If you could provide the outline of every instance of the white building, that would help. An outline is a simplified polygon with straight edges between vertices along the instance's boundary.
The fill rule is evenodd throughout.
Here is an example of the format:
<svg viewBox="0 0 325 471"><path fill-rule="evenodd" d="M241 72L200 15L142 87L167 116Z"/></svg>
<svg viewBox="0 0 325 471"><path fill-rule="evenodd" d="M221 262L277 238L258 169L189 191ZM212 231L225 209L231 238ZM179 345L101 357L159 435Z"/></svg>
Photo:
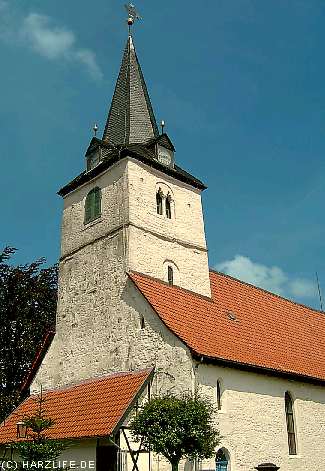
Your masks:
<svg viewBox="0 0 325 471"><path fill-rule="evenodd" d="M167 135L159 132L131 35L129 35L102 139L93 138L86 153L86 170L58 191L64 202L59 282L59 296L56 333L41 364L36 360L25 386L31 385L32 392L38 391L41 385L46 390L64 391L68 402L74 384L98 380L110 374L128 372L141 376L143 369L156 368L152 383L153 393L169 390L200 390L214 401L218 409L218 426L223 437L215 459L200 464L201 468L228 471L249 471L263 463L272 463L282 471L323 471L325 467L325 317L322 313L209 269L201 200L201 193L206 187L202 182L177 166L174 146ZM70 431L59 432L60 417L51 409L59 424L53 427L53 436L74 438L79 452L97 458L97 470L109 469L102 462L103 445L112 453L106 436L121 433L120 427L131 409L121 409L116 428L95 429L76 436ZM0 444L15 436L15 421L29 400L0 429ZM156 471L164 465L161 457L153 456L147 462L139 459L139 468ZM143 395L142 382L129 397L130 408ZM127 444L121 440L118 446L128 452ZM146 386L153 374L147 373Z"/></svg>

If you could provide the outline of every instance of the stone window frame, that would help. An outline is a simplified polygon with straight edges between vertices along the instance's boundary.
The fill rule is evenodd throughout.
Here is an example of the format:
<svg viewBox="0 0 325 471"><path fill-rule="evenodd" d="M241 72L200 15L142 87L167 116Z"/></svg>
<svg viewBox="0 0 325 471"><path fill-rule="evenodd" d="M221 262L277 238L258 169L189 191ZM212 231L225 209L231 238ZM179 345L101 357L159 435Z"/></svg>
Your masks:
<svg viewBox="0 0 325 471"><path fill-rule="evenodd" d="M156 182L156 214L160 217L166 219L171 220L175 219L175 204L172 190L169 185L164 182Z"/></svg>
<svg viewBox="0 0 325 471"><path fill-rule="evenodd" d="M298 454L297 449L297 442L296 423L294 407L294 401L292 395L289 391L286 391L284 397L285 409L286 425L288 444L288 448L289 456L295 456Z"/></svg>
<svg viewBox="0 0 325 471"><path fill-rule="evenodd" d="M84 208L84 224L86 225L100 218L102 213L102 202L101 204L102 196L102 192L100 187L96 186L90 190L86 196Z"/></svg>
<svg viewBox="0 0 325 471"><path fill-rule="evenodd" d="M216 452L215 458L216 468L215 466L216 471L230 471L230 455L228 451L228 450L223 447Z"/></svg>
<svg viewBox="0 0 325 471"><path fill-rule="evenodd" d="M218 412L222 410L222 383L219 377L216 384L216 398L217 408Z"/></svg>

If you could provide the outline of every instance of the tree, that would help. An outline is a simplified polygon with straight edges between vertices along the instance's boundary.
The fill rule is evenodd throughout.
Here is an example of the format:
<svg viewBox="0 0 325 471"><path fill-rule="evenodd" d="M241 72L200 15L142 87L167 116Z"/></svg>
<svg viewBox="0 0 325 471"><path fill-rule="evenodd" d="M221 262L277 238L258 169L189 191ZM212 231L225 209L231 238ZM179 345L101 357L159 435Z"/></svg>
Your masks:
<svg viewBox="0 0 325 471"><path fill-rule="evenodd" d="M57 299L57 266L43 268L44 259L37 260L30 264L14 266L10 263L12 256L17 250L11 247L6 247L0 254L0 383L0 423L17 404L20 398L20 386L24 377L29 370L45 333L49 328L55 324L55 318Z"/></svg>
<svg viewBox="0 0 325 471"><path fill-rule="evenodd" d="M154 398L145 404L131 422L130 427L134 439L138 441L142 439L142 443L145 449L160 453L171 463L173 471L177 471L179 463L182 458L195 459L206 459L212 457L220 440L219 432L213 425L214 406L207 400L196 395L185 394L180 397L169 395Z"/></svg>
<svg viewBox="0 0 325 471"><path fill-rule="evenodd" d="M28 440L24 441L15 442L11 444L12 448L16 450L25 464L26 469L26 462L28 462L27 468L33 468L33 462L36 463L38 468L40 467L39 463L43 462L45 469L45 462L50 461L53 468L58 469L54 462L68 445L68 442L62 440L50 439L46 436L46 431L55 424L51 418L47 417L44 408L44 404L47 400L43 398L42 389L40 393L35 399L37 406L37 410L33 415L27 416L24 418L23 422L29 432L28 435Z"/></svg>

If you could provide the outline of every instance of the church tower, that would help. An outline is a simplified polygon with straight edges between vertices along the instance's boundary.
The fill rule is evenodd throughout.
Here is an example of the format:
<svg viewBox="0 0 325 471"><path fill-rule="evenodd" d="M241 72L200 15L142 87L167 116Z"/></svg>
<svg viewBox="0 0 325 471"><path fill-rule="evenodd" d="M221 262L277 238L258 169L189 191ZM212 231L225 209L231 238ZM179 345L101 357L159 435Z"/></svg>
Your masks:
<svg viewBox="0 0 325 471"><path fill-rule="evenodd" d="M174 145L165 132L159 133L150 99L131 35L128 35L121 66L102 138L93 137L86 152L85 170L59 191L64 203L61 239L61 254L59 268L59 295L55 337L34 381L32 389L54 387L113 371L123 371L157 365L168 371L171 364L177 364L181 355L188 367L181 367L184 385L192 373L188 355L182 347L175 349L173 338L168 349L158 331L165 328L162 324L156 331L157 321L149 312L141 295L132 284L128 276L129 272L138 272L207 297L211 297L208 260L201 201L201 194L205 187L203 183L176 165ZM145 313L151 318L147 329L143 329ZM167 339L172 335L164 330Z"/></svg>
<svg viewBox="0 0 325 471"><path fill-rule="evenodd" d="M119 263L124 270L141 272L206 296L211 296L207 252L201 201L201 193L205 188L204 184L180 168L175 161L175 147L165 132L159 133L146 85L136 53L132 36L129 35L102 139L93 138L86 153L86 170L58 192L64 199L64 210L62 232L62 250L61 257L63 261L90 244L96 244L105 238L110 239L120 234L120 248L109 262L109 266Z"/></svg>

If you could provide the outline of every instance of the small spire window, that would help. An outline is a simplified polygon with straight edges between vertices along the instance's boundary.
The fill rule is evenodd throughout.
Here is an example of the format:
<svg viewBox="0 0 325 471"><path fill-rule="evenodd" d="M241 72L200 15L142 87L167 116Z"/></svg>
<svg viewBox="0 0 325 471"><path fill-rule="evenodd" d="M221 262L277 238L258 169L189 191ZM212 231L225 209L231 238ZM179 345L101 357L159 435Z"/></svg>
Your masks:
<svg viewBox="0 0 325 471"><path fill-rule="evenodd" d="M173 269L172 266L168 265L168 274L167 272L168 278L168 283L169 285L173 285L174 279Z"/></svg>
<svg viewBox="0 0 325 471"><path fill-rule="evenodd" d="M172 215L171 210L171 198L169 194L166 199L166 217L169 219L171 219Z"/></svg>
<svg viewBox="0 0 325 471"><path fill-rule="evenodd" d="M157 214L162 215L163 213L163 202L162 193L160 189L159 189L156 194L156 198Z"/></svg>
<svg viewBox="0 0 325 471"><path fill-rule="evenodd" d="M296 441L295 430L294 417L293 406L293 402L291 396L289 392L285 392L285 409L288 439L289 455L296 455L297 453Z"/></svg>
<svg viewBox="0 0 325 471"><path fill-rule="evenodd" d="M101 190L99 187L95 187L87 194L85 204L85 212L84 223L86 224L100 217L101 215Z"/></svg>

